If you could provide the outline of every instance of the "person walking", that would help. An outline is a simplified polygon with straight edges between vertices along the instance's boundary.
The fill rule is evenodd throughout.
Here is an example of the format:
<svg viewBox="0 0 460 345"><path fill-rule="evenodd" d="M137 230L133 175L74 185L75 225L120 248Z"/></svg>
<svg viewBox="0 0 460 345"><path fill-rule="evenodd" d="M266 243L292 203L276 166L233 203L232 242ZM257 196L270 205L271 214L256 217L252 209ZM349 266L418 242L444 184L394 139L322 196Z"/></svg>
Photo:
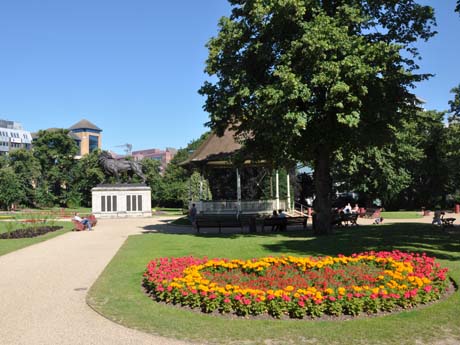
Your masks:
<svg viewBox="0 0 460 345"><path fill-rule="evenodd" d="M189 218L190 222L195 229L196 226L196 220L197 212L196 205L193 203L191 208L189 210Z"/></svg>

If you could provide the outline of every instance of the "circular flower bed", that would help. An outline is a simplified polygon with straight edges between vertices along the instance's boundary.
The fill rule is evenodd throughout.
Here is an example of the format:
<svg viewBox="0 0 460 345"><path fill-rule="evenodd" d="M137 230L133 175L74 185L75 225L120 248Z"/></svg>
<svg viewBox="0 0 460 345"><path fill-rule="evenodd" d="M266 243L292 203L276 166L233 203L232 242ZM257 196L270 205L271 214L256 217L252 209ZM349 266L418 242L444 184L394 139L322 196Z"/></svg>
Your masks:
<svg viewBox="0 0 460 345"><path fill-rule="evenodd" d="M197 308L205 312L235 313L239 315L258 315L267 313L275 317L286 315L297 318L302 318L306 316L318 317L324 314L337 316L342 314L357 315L363 312L372 313L410 307L437 299L448 289L447 269L441 268L434 258L425 255L394 251L390 252L368 252L346 256L310 258L300 257L270 257L248 260L213 259L188 257L176 258L161 258L153 260L149 263L144 274L143 284L149 294L159 301Z"/></svg>

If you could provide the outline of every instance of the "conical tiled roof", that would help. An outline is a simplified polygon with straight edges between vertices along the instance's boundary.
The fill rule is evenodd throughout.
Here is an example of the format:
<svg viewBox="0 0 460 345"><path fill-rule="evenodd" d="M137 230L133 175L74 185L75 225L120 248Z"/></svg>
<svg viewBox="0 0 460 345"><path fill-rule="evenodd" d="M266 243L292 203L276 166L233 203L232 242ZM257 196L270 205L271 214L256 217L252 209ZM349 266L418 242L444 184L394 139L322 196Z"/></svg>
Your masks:
<svg viewBox="0 0 460 345"><path fill-rule="evenodd" d="M181 165L188 165L192 163L203 163L211 161L217 161L226 160L240 149L242 145L235 140L235 134L234 130L226 129L222 137L220 137L213 131L209 136L195 151L187 160L181 163Z"/></svg>
<svg viewBox="0 0 460 345"><path fill-rule="evenodd" d="M85 119L82 119L82 120L70 127L69 130L84 129L90 129L98 131L103 131L95 125L89 121Z"/></svg>

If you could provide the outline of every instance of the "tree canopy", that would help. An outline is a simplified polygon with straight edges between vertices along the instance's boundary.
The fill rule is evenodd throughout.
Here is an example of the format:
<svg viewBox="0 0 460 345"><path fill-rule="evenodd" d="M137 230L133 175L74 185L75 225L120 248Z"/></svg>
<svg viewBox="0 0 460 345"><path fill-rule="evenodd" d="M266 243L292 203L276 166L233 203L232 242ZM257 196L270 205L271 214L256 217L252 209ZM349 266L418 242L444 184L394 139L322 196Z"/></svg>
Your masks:
<svg viewBox="0 0 460 345"><path fill-rule="evenodd" d="M217 78L217 82L205 82L200 91L206 98L204 109L210 113L209 126L221 134L229 126L236 130L248 153L281 165L299 161L313 165L316 194L317 233L327 233L330 227L330 214L332 191L331 171L339 149L357 150L374 145L383 145L395 138L395 128L401 127L407 117L414 116L417 110L417 100L410 90L416 82L426 79L428 75L416 74L418 51L412 44L419 39L428 40L434 33L435 22L433 9L410 0L397 1L389 0L376 1L256 0L228 0L232 6L232 14L219 20L219 34L208 42L209 55L205 72Z"/></svg>

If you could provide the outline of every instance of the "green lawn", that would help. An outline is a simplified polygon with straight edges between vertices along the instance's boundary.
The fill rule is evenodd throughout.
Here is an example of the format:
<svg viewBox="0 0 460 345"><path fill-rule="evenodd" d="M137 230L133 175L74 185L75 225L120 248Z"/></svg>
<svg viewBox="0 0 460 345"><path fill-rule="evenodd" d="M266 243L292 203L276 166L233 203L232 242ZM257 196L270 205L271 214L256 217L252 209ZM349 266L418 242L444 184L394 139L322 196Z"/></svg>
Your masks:
<svg viewBox="0 0 460 345"><path fill-rule="evenodd" d="M60 235L71 230L74 225L70 222L54 222L53 225L61 225L64 227L63 229L48 233L44 235L32 238L18 239L0 239L0 256L19 249L41 242L42 242ZM6 221L0 221L0 233L13 230L24 226L25 225L18 222L12 222L11 221L9 225Z"/></svg>
<svg viewBox="0 0 460 345"><path fill-rule="evenodd" d="M171 222L172 225L191 225L189 218L186 215L185 217L181 217L176 219Z"/></svg>
<svg viewBox="0 0 460 345"><path fill-rule="evenodd" d="M381 217L389 219L412 219L423 218L423 217L420 211L395 211L391 212L381 212Z"/></svg>
<svg viewBox="0 0 460 345"><path fill-rule="evenodd" d="M360 318L349 321L273 320L234 319L213 316L156 303L144 295L141 288L142 273L149 260L156 257L189 255L214 257L247 258L271 255L324 255L347 254L368 250L385 250L398 249L406 251L424 251L439 258L442 264L449 268L451 277L458 283L460 279L460 233L447 234L427 224L400 224L398 225L366 226L347 230L329 237L305 237L305 232L283 234L218 236L212 235L193 235L151 234L131 236L126 242L88 293L88 303L96 310L108 318L126 326L169 337L189 340L201 343L238 344L297 344L302 343L323 344L415 344L417 340L424 344L432 344L447 337L460 343L460 295L458 291L448 299L420 309L386 316Z"/></svg>
<svg viewBox="0 0 460 345"><path fill-rule="evenodd" d="M62 214L62 211L64 211L64 215L68 217L73 216L74 213L77 212L84 215L87 214L91 214L92 211L91 208L80 207L80 208L63 208L53 207L55 208L33 209L26 209L18 211L12 212L5 212L0 215L0 220L3 218L11 217L15 219L41 219L60 218Z"/></svg>
<svg viewBox="0 0 460 345"><path fill-rule="evenodd" d="M153 215L165 215L170 216L183 215L183 209L181 208L167 208L159 207L155 207L151 210L153 211Z"/></svg>

